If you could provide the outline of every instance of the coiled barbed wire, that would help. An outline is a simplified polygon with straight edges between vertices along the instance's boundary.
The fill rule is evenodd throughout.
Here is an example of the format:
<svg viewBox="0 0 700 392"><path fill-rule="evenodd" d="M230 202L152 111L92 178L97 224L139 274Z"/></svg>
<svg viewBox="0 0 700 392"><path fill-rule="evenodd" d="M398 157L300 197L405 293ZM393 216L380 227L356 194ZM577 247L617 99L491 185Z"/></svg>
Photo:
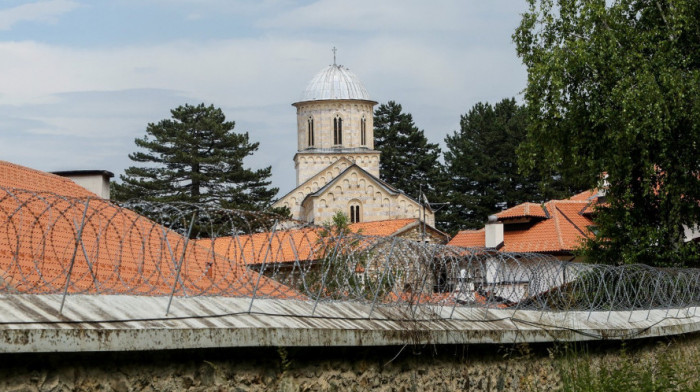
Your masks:
<svg viewBox="0 0 700 392"><path fill-rule="evenodd" d="M470 307L550 311L623 311L679 308L697 306L700 301L700 270L657 268L640 265L615 266L561 261L550 255L523 253L504 253L489 249L469 249L415 241L409 238L365 236L342 227L320 227L289 220L273 214L221 209L207 205L136 202L120 204L97 198L78 199L49 193L0 188L0 294L118 294L160 296L219 296L288 299L320 302L343 301L371 304L372 308L386 306Z"/></svg>

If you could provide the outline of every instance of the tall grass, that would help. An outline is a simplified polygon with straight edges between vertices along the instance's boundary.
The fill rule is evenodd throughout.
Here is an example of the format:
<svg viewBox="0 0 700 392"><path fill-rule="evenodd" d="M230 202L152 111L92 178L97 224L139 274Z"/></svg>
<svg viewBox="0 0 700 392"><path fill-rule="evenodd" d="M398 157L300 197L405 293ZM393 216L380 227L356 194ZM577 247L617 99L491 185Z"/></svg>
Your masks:
<svg viewBox="0 0 700 392"><path fill-rule="evenodd" d="M600 353L590 353L586 345L567 345L560 347L555 363L560 375L563 392L627 392L700 391L700 355L696 348L688 349L677 342L665 342L651 348L630 349L626 344L614 352Z"/></svg>

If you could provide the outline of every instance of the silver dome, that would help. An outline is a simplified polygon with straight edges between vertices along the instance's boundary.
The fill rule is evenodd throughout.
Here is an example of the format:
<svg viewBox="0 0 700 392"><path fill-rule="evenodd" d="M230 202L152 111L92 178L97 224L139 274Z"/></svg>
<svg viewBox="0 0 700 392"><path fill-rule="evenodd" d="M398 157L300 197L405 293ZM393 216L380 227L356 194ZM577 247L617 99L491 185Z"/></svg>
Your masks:
<svg viewBox="0 0 700 392"><path fill-rule="evenodd" d="M357 76L344 66L333 64L322 70L311 80L303 92L299 102L319 100L343 99L362 100L370 100L369 95Z"/></svg>

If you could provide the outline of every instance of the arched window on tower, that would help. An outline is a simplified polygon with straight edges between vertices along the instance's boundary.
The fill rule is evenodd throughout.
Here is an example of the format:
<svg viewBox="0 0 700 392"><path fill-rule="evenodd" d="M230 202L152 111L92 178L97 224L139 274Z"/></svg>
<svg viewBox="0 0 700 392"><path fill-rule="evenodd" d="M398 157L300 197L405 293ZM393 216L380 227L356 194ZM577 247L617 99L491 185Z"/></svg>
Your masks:
<svg viewBox="0 0 700 392"><path fill-rule="evenodd" d="M309 117L308 122L308 146L312 148L315 144L314 137L314 122L313 117Z"/></svg>
<svg viewBox="0 0 700 392"><path fill-rule="evenodd" d="M350 206L350 219L351 223L357 223L361 221L360 219L361 215L360 210L360 205L355 203Z"/></svg>
<svg viewBox="0 0 700 392"><path fill-rule="evenodd" d="M339 115L334 118L334 145L342 145L342 119Z"/></svg>
<svg viewBox="0 0 700 392"><path fill-rule="evenodd" d="M366 118L363 116L361 120L360 129L361 127L361 145L364 146L367 144L366 141Z"/></svg>

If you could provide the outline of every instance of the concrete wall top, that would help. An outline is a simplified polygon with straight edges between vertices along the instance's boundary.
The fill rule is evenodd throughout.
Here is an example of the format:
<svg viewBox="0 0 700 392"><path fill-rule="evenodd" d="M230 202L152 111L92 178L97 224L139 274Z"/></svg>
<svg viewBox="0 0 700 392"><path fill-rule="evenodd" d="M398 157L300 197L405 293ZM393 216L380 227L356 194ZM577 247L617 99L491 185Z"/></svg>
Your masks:
<svg viewBox="0 0 700 392"><path fill-rule="evenodd" d="M318 303L290 300L257 299L251 304L251 299L215 297L174 298L169 314L165 314L168 297L89 295L72 295L67 298L63 314L58 313L61 301L61 295L0 295L0 352L57 352L154 350L221 347L288 346L376 346L431 343L436 344L507 343L629 339L686 333L700 330L700 314L696 315L697 308L646 310L627 312L571 312L561 313L466 307L417 307L414 320L406 320L407 309L397 306L388 307L346 302Z"/></svg>

